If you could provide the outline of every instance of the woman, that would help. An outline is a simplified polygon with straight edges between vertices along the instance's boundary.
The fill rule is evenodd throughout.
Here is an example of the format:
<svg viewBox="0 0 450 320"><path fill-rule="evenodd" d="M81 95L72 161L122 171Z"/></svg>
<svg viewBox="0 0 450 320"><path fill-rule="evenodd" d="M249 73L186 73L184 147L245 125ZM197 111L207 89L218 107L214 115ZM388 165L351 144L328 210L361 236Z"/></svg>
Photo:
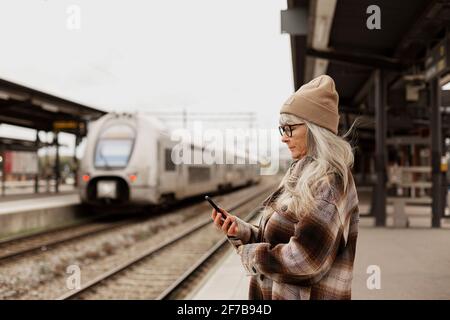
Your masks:
<svg viewBox="0 0 450 320"><path fill-rule="evenodd" d="M353 151L349 143L344 140L348 133L342 137L337 136L339 118L338 109L338 95L331 77L323 75L304 85L285 102L280 111L280 131L283 141L288 147L294 161L275 192L263 202L264 208L259 226L252 225L225 211L226 220L222 223L217 212L213 209L212 216L215 225L221 229L235 246L241 257L242 264L252 277L250 282L249 299L351 299L351 285L359 220L358 199L354 182L350 169L353 165Z"/></svg>

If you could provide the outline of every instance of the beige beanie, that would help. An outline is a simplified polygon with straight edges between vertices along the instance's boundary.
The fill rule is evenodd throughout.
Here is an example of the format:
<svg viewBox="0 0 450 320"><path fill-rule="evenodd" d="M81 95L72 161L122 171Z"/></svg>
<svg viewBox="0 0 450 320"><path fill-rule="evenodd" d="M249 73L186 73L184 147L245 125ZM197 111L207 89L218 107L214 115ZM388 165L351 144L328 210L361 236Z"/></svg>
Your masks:
<svg viewBox="0 0 450 320"><path fill-rule="evenodd" d="M339 97L335 88L335 84L332 78L327 75L321 75L300 87L284 104L281 108L280 113L285 113L292 114L325 128L337 134L339 121L338 106Z"/></svg>

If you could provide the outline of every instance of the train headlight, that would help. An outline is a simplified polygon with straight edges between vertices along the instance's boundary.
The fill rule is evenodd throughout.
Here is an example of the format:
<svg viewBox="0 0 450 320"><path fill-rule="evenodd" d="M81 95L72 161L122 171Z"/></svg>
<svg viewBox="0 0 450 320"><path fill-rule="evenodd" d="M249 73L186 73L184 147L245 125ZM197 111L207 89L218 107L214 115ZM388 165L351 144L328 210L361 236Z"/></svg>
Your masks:
<svg viewBox="0 0 450 320"><path fill-rule="evenodd" d="M135 174L131 174L130 173L129 178L131 182L135 182L137 178L137 175Z"/></svg>
<svg viewBox="0 0 450 320"><path fill-rule="evenodd" d="M82 179L84 182L88 182L90 180L90 176L88 174L84 174L82 177Z"/></svg>

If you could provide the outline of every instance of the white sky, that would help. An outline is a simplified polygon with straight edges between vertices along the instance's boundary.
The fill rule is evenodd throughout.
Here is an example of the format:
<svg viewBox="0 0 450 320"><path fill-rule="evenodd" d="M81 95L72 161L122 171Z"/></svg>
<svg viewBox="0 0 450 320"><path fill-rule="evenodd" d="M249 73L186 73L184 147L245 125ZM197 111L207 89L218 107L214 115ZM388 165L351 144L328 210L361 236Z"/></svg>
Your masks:
<svg viewBox="0 0 450 320"><path fill-rule="evenodd" d="M97 0L75 1L51 0L0 0L0 38L2 42L0 53L0 78L16 82L94 107L109 111L118 110L180 110L185 107L188 111L253 111L257 113L258 127L267 128L276 128L279 108L293 91L292 69L289 36L280 32L280 11L286 8L286 0L133 0L125 1ZM66 9L71 5L77 5L81 11L81 29L71 30L66 26L70 15ZM0 136L11 136L34 140L33 131L19 131L3 124L0 128ZM69 134L60 139L70 146L73 142Z"/></svg>

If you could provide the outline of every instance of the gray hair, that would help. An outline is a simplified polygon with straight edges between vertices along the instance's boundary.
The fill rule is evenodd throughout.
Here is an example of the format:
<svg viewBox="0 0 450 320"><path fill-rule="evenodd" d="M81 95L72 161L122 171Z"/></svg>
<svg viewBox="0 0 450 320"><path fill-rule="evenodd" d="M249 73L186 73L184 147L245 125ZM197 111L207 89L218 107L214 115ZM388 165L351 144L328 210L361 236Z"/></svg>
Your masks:
<svg viewBox="0 0 450 320"><path fill-rule="evenodd" d="M342 187L342 192L346 194L349 183L349 172L353 166L354 162L354 150L351 145L346 139L351 132L358 119L354 122L348 131L342 137L324 128L291 114L284 113L280 115L280 125L285 125L294 124L300 122L305 122L307 127L306 142L307 149L305 157L309 157L312 161L305 162L300 175L296 175L298 161L285 175L280 184L284 189L275 202L280 205L287 205L288 209L300 216L304 213L310 212L315 209L315 197L318 189L325 184L330 184L332 176L339 177Z"/></svg>

